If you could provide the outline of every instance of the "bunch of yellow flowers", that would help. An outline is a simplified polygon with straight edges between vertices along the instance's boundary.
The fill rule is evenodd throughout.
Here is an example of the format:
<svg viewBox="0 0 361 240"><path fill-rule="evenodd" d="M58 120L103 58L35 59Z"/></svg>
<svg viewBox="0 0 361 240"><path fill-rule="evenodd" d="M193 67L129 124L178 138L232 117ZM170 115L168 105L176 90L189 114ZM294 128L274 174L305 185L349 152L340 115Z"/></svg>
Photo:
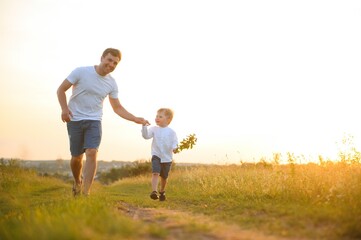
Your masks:
<svg viewBox="0 0 361 240"><path fill-rule="evenodd" d="M190 134L179 143L177 147L174 151L174 153L179 153L183 150L188 149L192 149L193 147L196 143L197 139L195 135L196 134Z"/></svg>

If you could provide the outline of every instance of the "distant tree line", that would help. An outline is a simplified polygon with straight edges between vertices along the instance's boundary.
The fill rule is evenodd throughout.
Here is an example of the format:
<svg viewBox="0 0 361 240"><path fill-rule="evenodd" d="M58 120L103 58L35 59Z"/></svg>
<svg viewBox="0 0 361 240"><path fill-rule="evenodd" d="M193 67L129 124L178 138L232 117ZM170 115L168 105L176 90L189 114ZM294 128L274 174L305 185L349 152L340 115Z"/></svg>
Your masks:
<svg viewBox="0 0 361 240"><path fill-rule="evenodd" d="M120 168L111 168L108 172L104 172L98 173L98 177L97 180L98 180L103 184L110 184L121 179L129 177L133 177L145 174L150 174L151 172L151 162L149 161L136 161L131 164L127 165L126 165Z"/></svg>

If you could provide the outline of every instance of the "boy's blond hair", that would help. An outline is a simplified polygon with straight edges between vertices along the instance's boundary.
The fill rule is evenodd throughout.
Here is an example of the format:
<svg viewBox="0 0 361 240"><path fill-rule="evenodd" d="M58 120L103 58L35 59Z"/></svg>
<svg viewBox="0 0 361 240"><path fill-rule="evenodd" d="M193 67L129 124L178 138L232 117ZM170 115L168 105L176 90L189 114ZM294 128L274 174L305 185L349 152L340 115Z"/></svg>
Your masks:
<svg viewBox="0 0 361 240"><path fill-rule="evenodd" d="M160 113L162 112L167 117L169 121L168 124L172 121L174 113L172 109L168 108L161 108L156 112Z"/></svg>

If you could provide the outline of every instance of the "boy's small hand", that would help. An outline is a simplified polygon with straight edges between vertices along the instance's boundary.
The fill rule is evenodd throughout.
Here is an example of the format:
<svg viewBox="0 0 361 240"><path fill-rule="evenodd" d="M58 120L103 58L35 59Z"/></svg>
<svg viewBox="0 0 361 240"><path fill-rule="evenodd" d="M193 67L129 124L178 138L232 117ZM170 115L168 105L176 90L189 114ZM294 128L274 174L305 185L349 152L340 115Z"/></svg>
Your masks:
<svg viewBox="0 0 361 240"><path fill-rule="evenodd" d="M145 119L140 117L136 117L134 120L135 123L141 124L145 126L146 124L150 125L150 122L149 124L148 120Z"/></svg>

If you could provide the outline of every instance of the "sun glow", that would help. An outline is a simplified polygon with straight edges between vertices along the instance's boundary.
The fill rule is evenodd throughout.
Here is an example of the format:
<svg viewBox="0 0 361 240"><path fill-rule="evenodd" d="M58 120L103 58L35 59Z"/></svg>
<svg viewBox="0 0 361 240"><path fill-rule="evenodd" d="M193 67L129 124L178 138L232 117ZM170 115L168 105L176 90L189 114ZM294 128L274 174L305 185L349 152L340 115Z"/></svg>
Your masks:
<svg viewBox="0 0 361 240"><path fill-rule="evenodd" d="M113 75L118 81L120 102L133 114L147 118L153 125L156 110L161 107L170 107L176 112L171 126L177 131L179 140L194 132L198 139L197 145L191 150L180 153L175 158L178 162L237 163L244 161L257 161L262 158L272 159L275 152L285 156L289 153L314 159L321 155L332 160L338 157L338 144L345 133L354 136L356 148L361 148L361 117L356 110L359 106L358 83L360 79L361 34L358 30L361 26L360 1L305 1L299 2L277 1L234 2L200 1L184 1L180 4L166 1L154 2L142 1L138 3L107 0L100 6L98 1L79 1L5 0L0 3L0 30L2 34L0 48L3 57L0 61L0 109L2 118L0 128L0 157L15 157L27 159L42 159L69 158L68 142L66 128L60 119L60 109L55 93L58 86L75 67L98 64L103 50L107 47L116 47L122 51L123 57ZM113 114L107 99L104 104L103 137L98 159L105 160L127 160L148 159L150 152L150 143L141 138L139 126L121 119ZM73 17L64 18L64 12Z"/></svg>

